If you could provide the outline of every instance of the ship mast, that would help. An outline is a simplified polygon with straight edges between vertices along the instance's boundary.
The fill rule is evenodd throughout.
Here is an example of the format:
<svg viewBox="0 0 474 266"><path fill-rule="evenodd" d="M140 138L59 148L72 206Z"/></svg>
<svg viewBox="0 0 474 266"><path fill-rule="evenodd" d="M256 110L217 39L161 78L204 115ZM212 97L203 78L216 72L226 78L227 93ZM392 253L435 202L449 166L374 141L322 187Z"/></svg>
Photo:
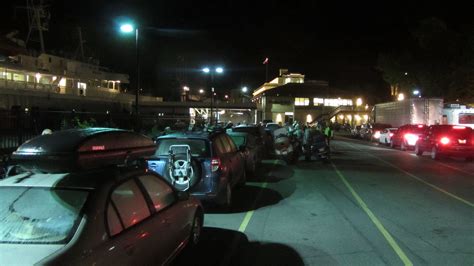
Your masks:
<svg viewBox="0 0 474 266"><path fill-rule="evenodd" d="M45 53L45 47L44 42L43 31L49 31L49 26L50 14L48 10L48 6L44 5L43 0L36 1L34 0L26 0L27 4L28 24L29 29L26 41L27 48L30 41L35 41L40 43L41 53ZM37 30L39 39L32 39L32 33Z"/></svg>

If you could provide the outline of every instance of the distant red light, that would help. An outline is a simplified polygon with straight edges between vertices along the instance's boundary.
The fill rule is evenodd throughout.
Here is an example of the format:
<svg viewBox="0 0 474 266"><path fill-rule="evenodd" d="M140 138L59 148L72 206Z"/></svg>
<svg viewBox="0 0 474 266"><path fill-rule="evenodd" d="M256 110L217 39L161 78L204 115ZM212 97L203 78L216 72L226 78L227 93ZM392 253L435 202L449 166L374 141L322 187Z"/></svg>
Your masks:
<svg viewBox="0 0 474 266"><path fill-rule="evenodd" d="M450 141L449 138L445 137L442 137L440 140L441 144L445 145L449 144Z"/></svg>
<svg viewBox="0 0 474 266"><path fill-rule="evenodd" d="M105 146L103 145L99 146L92 146L92 150L95 151L101 150L105 150Z"/></svg>

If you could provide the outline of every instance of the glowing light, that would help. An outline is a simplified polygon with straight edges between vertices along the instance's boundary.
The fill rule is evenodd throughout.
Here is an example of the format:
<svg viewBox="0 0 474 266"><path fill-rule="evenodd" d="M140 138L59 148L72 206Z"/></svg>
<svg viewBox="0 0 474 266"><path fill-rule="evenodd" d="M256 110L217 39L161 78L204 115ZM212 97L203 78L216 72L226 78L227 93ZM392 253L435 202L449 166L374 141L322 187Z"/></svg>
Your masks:
<svg viewBox="0 0 474 266"><path fill-rule="evenodd" d="M56 81L57 79L56 75L55 77L54 75L52 78L52 81Z"/></svg>
<svg viewBox="0 0 474 266"><path fill-rule="evenodd" d="M223 73L224 71L225 70L221 67L217 67L215 71L218 73Z"/></svg>
<svg viewBox="0 0 474 266"><path fill-rule="evenodd" d="M205 73L209 73L210 71L211 70L207 67L206 67L201 70Z"/></svg>
<svg viewBox="0 0 474 266"><path fill-rule="evenodd" d="M183 89L185 91L190 91L190 88L186 86L184 86Z"/></svg>
<svg viewBox="0 0 474 266"><path fill-rule="evenodd" d="M39 83L39 82L41 78L41 74L40 73L36 73L35 77L36 77L37 82Z"/></svg>
<svg viewBox="0 0 474 266"><path fill-rule="evenodd" d="M408 145L413 146L415 145L419 138L419 136L414 134L408 133L404 135L405 140L407 141Z"/></svg>
<svg viewBox="0 0 474 266"><path fill-rule="evenodd" d="M454 126L451 128L456 129L466 129L466 127L464 126Z"/></svg>
<svg viewBox="0 0 474 266"><path fill-rule="evenodd" d="M125 33L129 33L133 31L134 29L133 25L129 24L125 24L120 26L120 31Z"/></svg>
<svg viewBox="0 0 474 266"><path fill-rule="evenodd" d="M361 106L362 104L363 103L361 98L357 98L356 101L356 106Z"/></svg>
<svg viewBox="0 0 474 266"><path fill-rule="evenodd" d="M248 88L246 86L242 88L242 92L247 93L248 92Z"/></svg>
<svg viewBox="0 0 474 266"><path fill-rule="evenodd" d="M340 116L339 114L339 118L342 120L344 117L345 116L341 114Z"/></svg>
<svg viewBox="0 0 474 266"><path fill-rule="evenodd" d="M66 86L66 79L65 78L61 78L61 80L59 82L59 86L64 87Z"/></svg>
<svg viewBox="0 0 474 266"><path fill-rule="evenodd" d="M276 123L279 123L283 121L282 116L281 114L277 114L276 119Z"/></svg>
<svg viewBox="0 0 474 266"><path fill-rule="evenodd" d="M309 123L311 123L313 120L311 114L307 114L306 118L306 122Z"/></svg>
<svg viewBox="0 0 474 266"><path fill-rule="evenodd" d="M363 115L364 120L367 121L368 121L368 115Z"/></svg>
<svg viewBox="0 0 474 266"><path fill-rule="evenodd" d="M405 97L403 93L399 93L401 94L398 94L398 96L397 100L399 101L403 101L405 98Z"/></svg>
<svg viewBox="0 0 474 266"><path fill-rule="evenodd" d="M413 93L413 95L419 95L420 93L420 91L418 90L414 90Z"/></svg>
<svg viewBox="0 0 474 266"><path fill-rule="evenodd" d="M380 131L376 131L373 136L374 138L379 139L380 137Z"/></svg>
<svg viewBox="0 0 474 266"><path fill-rule="evenodd" d="M200 94L204 94L204 90L202 89L200 89L199 92Z"/></svg>
<svg viewBox="0 0 474 266"><path fill-rule="evenodd" d="M441 144L445 145L449 144L450 141L449 138L445 137L442 137L440 140Z"/></svg>

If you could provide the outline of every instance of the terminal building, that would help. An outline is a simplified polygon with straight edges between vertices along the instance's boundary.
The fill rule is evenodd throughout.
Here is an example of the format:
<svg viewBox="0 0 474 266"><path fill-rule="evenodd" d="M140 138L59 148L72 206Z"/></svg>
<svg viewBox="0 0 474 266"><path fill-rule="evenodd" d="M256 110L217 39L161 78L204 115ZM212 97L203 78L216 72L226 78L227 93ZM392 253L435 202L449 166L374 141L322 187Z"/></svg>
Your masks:
<svg viewBox="0 0 474 266"><path fill-rule="evenodd" d="M357 95L350 92L330 87L328 81L316 80L306 80L305 75L298 73L289 73L287 69L280 69L279 76L270 81L263 84L253 92L253 101L257 103L257 112L258 120L262 121L269 120L279 123L291 122L295 120L302 122L314 122L322 120L330 120L342 124L347 123L351 125L366 123L369 119L369 107L363 103L363 99Z"/></svg>

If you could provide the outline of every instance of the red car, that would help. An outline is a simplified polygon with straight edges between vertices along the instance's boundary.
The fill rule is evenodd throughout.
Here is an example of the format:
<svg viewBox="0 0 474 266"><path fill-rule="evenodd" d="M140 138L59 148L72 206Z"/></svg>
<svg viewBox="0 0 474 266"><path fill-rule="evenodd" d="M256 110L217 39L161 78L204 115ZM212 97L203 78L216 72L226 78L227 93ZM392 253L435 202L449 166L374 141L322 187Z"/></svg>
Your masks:
<svg viewBox="0 0 474 266"><path fill-rule="evenodd" d="M439 159L441 155L460 157L464 157L468 161L472 161L474 157L474 135L473 130L469 127L450 125L435 125L429 127L420 138L417 142L415 148L415 153L419 156L423 155L424 152L430 152L432 159Z"/></svg>
<svg viewBox="0 0 474 266"><path fill-rule="evenodd" d="M425 130L427 126L422 124L415 125L407 124L399 127L397 132L392 136L390 143L390 147L394 148L396 147L400 147L400 150L404 151L411 148L414 148L416 143Z"/></svg>

